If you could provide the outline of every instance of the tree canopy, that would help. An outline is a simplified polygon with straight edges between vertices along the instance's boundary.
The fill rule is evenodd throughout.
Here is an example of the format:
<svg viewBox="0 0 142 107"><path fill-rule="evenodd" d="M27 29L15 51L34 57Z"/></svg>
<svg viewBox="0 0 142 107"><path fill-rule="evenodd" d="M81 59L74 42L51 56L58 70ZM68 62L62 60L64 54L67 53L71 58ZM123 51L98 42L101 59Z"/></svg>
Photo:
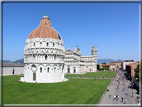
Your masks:
<svg viewBox="0 0 142 107"><path fill-rule="evenodd" d="M101 64L107 64L105 62Z"/></svg>
<svg viewBox="0 0 142 107"><path fill-rule="evenodd" d="M141 68L142 68L142 63L141 63L137 65L137 68L135 69L135 78L137 78L137 81L139 81L139 66L141 66ZM142 69L141 70L142 70ZM142 77L141 78L142 78Z"/></svg>

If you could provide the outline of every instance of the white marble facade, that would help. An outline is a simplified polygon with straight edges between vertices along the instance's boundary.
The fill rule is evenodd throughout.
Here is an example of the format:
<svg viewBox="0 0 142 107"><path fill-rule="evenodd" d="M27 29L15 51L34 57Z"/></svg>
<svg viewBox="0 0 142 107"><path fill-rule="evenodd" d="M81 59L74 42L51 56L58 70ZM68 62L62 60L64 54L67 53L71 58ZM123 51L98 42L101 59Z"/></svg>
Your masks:
<svg viewBox="0 0 142 107"><path fill-rule="evenodd" d="M64 58L65 54L64 43L59 34L56 30L51 27L51 23L49 18L47 17L49 16L43 16L42 20L41 18L40 26L33 31L30 35L28 39L26 40L26 44L24 50L24 62L25 66L24 67L24 78L21 78L22 81L27 82L35 82L39 83L52 82L60 82L65 80L64 75Z"/></svg>
<svg viewBox="0 0 142 107"><path fill-rule="evenodd" d="M91 56L81 56L81 52L78 46L77 45L74 51L68 48L65 52L65 70L64 70L66 74L78 74L88 72L95 72L97 69L97 54L98 50L97 52L97 47L92 47L91 54Z"/></svg>
<svg viewBox="0 0 142 107"><path fill-rule="evenodd" d="M25 62L24 71L24 80L27 81L34 81L32 80L39 82L56 82L64 80L64 50L63 42L62 40L58 40L50 38L36 38L34 39L27 39L25 48L24 52L24 64ZM39 44L42 43L42 45Z"/></svg>

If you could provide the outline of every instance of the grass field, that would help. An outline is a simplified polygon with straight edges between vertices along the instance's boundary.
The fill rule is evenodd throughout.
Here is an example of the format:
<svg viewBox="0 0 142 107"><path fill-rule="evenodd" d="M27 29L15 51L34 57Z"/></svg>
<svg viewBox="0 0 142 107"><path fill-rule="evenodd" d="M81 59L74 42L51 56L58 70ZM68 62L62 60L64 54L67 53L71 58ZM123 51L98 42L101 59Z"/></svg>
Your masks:
<svg viewBox="0 0 142 107"><path fill-rule="evenodd" d="M97 104L102 95L111 81L110 79L70 79L69 81L57 83L27 83L19 82L18 79L22 76L18 76L14 75L16 76L4 76L3 79L3 104Z"/></svg>
<svg viewBox="0 0 142 107"><path fill-rule="evenodd" d="M95 78L97 76L98 77L102 76L100 77L104 77L108 78L113 77L116 73L116 71L103 71L99 72L89 72L85 74L68 74L64 76L67 77L78 77L76 76L81 77L79 76L84 77L90 77Z"/></svg>

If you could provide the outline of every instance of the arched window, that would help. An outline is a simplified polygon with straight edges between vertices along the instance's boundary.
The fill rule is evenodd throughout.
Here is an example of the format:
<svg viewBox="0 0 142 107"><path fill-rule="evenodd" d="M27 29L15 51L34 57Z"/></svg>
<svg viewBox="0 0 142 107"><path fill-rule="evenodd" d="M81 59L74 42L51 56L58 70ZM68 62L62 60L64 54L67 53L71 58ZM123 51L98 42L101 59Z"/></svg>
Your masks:
<svg viewBox="0 0 142 107"><path fill-rule="evenodd" d="M67 71L68 71L69 74L70 72L70 68L69 67Z"/></svg>
<svg viewBox="0 0 142 107"><path fill-rule="evenodd" d="M48 46L49 45L48 41L46 45Z"/></svg>
<svg viewBox="0 0 142 107"><path fill-rule="evenodd" d="M55 44L53 42L53 48Z"/></svg>
<svg viewBox="0 0 142 107"><path fill-rule="evenodd" d="M35 46L35 43L32 45Z"/></svg>
<svg viewBox="0 0 142 107"><path fill-rule="evenodd" d="M74 66L74 73L76 73L76 70Z"/></svg>
<svg viewBox="0 0 142 107"><path fill-rule="evenodd" d="M40 46L42 46L42 42L40 42Z"/></svg>
<svg viewBox="0 0 142 107"><path fill-rule="evenodd" d="M49 73L49 66L47 69L47 73Z"/></svg>
<svg viewBox="0 0 142 107"><path fill-rule="evenodd" d="M40 66L40 73L42 73L42 68Z"/></svg>
<svg viewBox="0 0 142 107"><path fill-rule="evenodd" d="M54 60L56 60L56 55L54 55Z"/></svg>
<svg viewBox="0 0 142 107"><path fill-rule="evenodd" d="M36 69L36 65L33 65L31 66L33 71L37 70ZM28 68L29 70L29 67Z"/></svg>
<svg viewBox="0 0 142 107"><path fill-rule="evenodd" d="M54 68L54 74L56 72L56 68Z"/></svg>
<svg viewBox="0 0 142 107"><path fill-rule="evenodd" d="M45 60L47 60L47 55L45 55Z"/></svg>

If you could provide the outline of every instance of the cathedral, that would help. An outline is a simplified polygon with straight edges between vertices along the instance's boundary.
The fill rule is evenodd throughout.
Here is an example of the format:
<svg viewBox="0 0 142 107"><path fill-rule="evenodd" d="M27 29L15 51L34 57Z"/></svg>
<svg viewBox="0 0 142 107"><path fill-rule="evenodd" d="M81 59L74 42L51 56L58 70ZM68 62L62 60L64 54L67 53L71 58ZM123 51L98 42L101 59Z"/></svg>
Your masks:
<svg viewBox="0 0 142 107"><path fill-rule="evenodd" d="M69 49L65 50L64 45L64 43L61 37L57 31L51 26L51 23L49 18L46 14L45 16L43 16L40 22L39 27L33 30L26 41L26 44L24 50L24 77L21 77L20 81L25 82L41 83L60 82L66 81L69 79L64 78L64 75L67 74L79 74L87 72L95 72L97 67L97 47L92 47L91 54L91 56L81 56L81 52L78 46L77 45L74 51L68 48Z"/></svg>
<svg viewBox="0 0 142 107"><path fill-rule="evenodd" d="M78 46L77 45L74 51L68 48L65 52L65 60L64 58L65 62L65 73L68 74L80 74L88 72L95 72L97 69L97 47L92 47L91 54L91 56L81 56L81 52Z"/></svg>

